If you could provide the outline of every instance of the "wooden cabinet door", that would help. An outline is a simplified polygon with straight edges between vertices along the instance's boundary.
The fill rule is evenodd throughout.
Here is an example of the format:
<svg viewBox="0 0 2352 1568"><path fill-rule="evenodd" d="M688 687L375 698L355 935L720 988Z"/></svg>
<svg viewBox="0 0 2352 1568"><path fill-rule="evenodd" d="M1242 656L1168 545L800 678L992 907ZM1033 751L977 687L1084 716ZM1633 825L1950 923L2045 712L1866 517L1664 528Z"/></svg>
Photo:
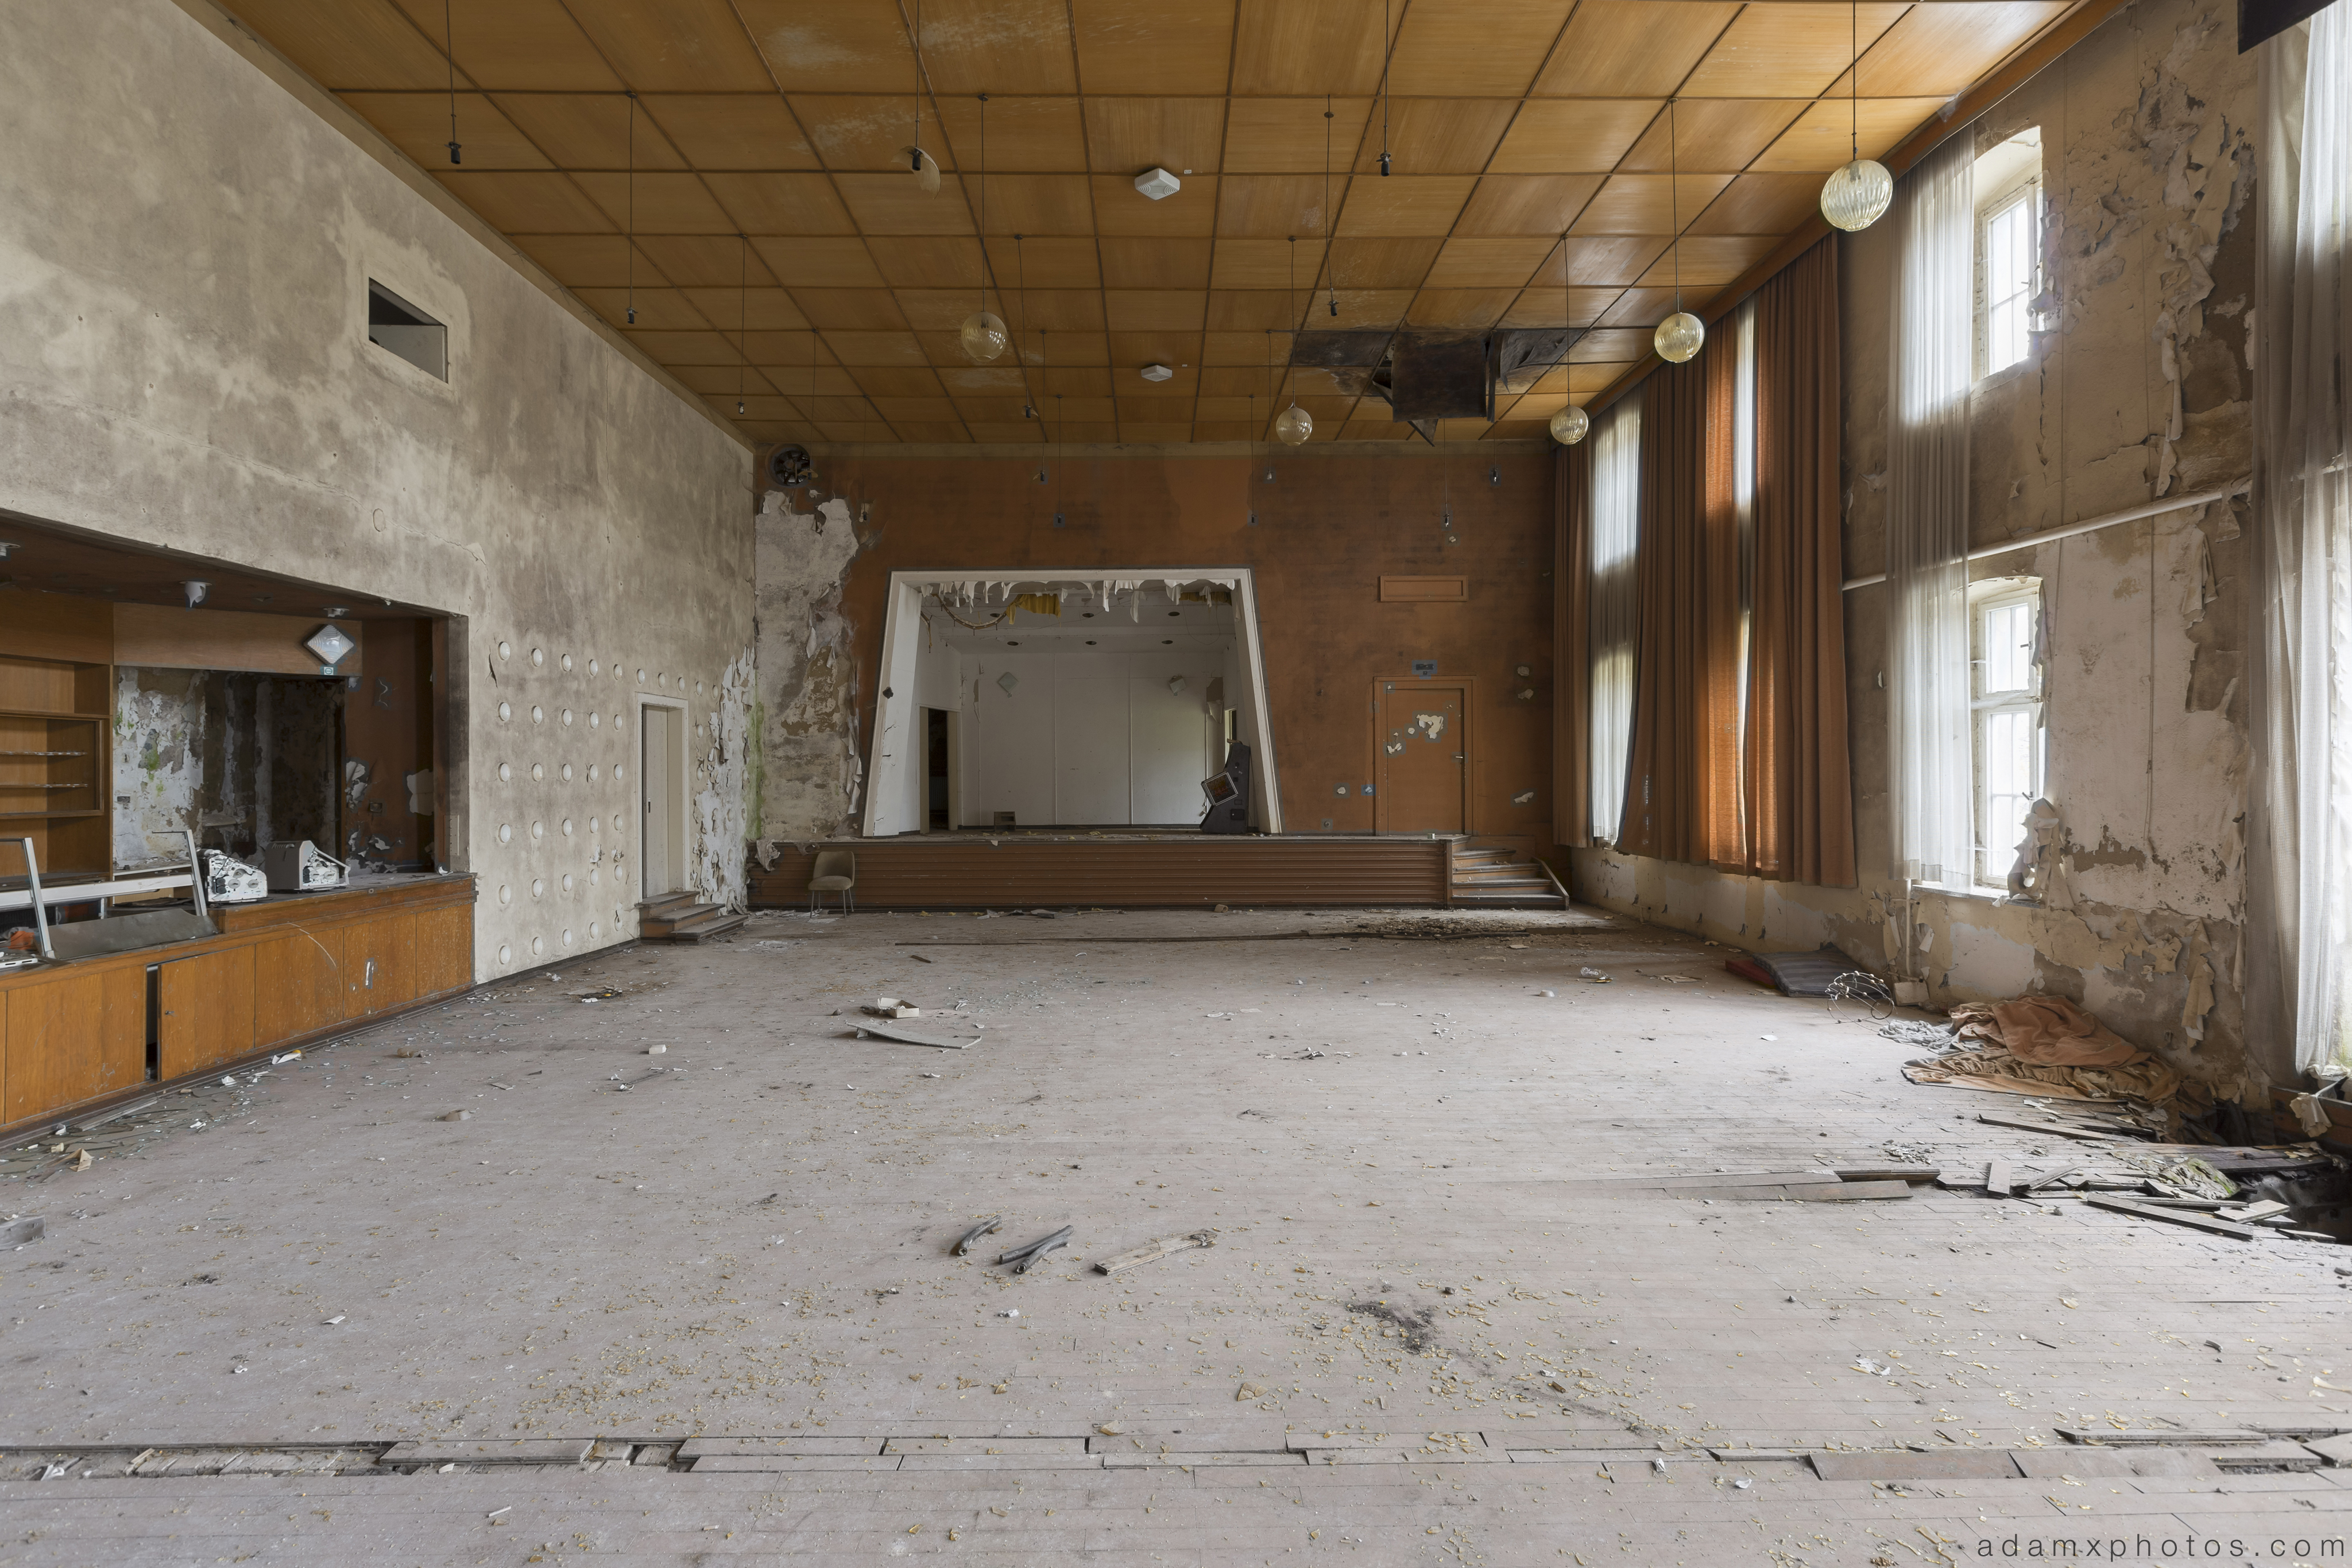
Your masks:
<svg viewBox="0 0 2352 1568"><path fill-rule="evenodd" d="M250 1054L256 1048L256 951L248 946L161 963L157 1024L158 1070L163 1080L173 1079Z"/></svg>
<svg viewBox="0 0 2352 1568"><path fill-rule="evenodd" d="M415 915L397 915L348 927L344 934L345 1017L363 1017L404 1004L416 997L415 945Z"/></svg>
<svg viewBox="0 0 2352 1568"><path fill-rule="evenodd" d="M146 977L143 964L124 964L104 970L11 987L0 998L0 1035L5 1035L5 1052L0 1052L0 1123L44 1115L143 1082L146 1070Z"/></svg>
<svg viewBox="0 0 2352 1568"><path fill-rule="evenodd" d="M418 997L433 996L468 987L473 982L472 910L469 904L419 912L415 916L415 959L417 981L414 994Z"/></svg>
<svg viewBox="0 0 2352 1568"><path fill-rule="evenodd" d="M345 1018L344 931L331 927L320 931L299 930L256 945L256 1049L267 1047L337 1024Z"/></svg>

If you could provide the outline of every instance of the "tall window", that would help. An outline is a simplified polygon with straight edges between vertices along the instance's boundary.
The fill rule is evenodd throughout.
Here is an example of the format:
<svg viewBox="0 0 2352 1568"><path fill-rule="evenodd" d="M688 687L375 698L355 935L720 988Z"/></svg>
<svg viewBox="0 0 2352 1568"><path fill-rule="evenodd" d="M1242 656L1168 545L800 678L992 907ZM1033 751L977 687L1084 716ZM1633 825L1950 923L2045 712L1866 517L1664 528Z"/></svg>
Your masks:
<svg viewBox="0 0 2352 1568"><path fill-rule="evenodd" d="M1739 560L1738 645L1735 674L1740 786L1738 792L1744 843L1753 848L1754 828L1746 819L1748 793L1746 778L1752 659L1756 571L1757 423L1757 306L1753 297L1740 305L1734 317L1733 495Z"/></svg>
<svg viewBox="0 0 2352 1568"><path fill-rule="evenodd" d="M2001 887L2024 831L2025 815L2043 789L2045 743L2040 639L2040 580L2009 577L1975 583L1969 588L1975 779L1975 879L1979 886Z"/></svg>
<svg viewBox="0 0 2352 1568"><path fill-rule="evenodd" d="M1591 831L1595 843L1613 843L1619 834L1629 765L1634 689L1636 591L1635 557L1638 531L1640 415L1637 399L1620 400L1603 414L1593 434L1591 583L1589 604Z"/></svg>
<svg viewBox="0 0 2352 1568"><path fill-rule="evenodd" d="M2021 132L1977 159L1972 181L1977 197L1977 257L1978 376L1990 376L2025 360L2030 353L2035 297L2042 292L2040 254L2042 222L2040 134L2037 127Z"/></svg>

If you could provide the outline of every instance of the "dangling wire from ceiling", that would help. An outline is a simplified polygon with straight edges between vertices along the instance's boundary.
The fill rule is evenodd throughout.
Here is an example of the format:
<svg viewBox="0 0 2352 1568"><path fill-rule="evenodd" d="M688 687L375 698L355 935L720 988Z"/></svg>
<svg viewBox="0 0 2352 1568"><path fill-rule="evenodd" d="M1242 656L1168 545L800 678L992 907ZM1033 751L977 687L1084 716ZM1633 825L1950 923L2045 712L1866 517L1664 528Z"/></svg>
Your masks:
<svg viewBox="0 0 2352 1568"><path fill-rule="evenodd" d="M1335 319L1339 314L1336 300L1335 261L1331 240L1332 225L1329 195L1332 156L1333 116L1330 95L1327 94L1327 106L1324 114L1327 134L1326 162L1324 172L1321 225L1325 243L1323 264L1327 285L1329 315Z"/></svg>
<svg viewBox="0 0 2352 1568"><path fill-rule="evenodd" d="M739 330L737 346L739 354L738 376L739 392L736 413L740 417L746 413L744 392L744 366L748 360L748 237L739 232Z"/></svg>
<svg viewBox="0 0 2352 1568"><path fill-rule="evenodd" d="M450 137L446 144L452 165L459 165L461 146L458 138L455 93L454 33L451 22L450 0L445 0L445 57L447 67L447 78Z"/></svg>
<svg viewBox="0 0 2352 1568"><path fill-rule="evenodd" d="M1391 172L1389 145L1390 99L1390 73L1393 45L1390 31L1390 0L1383 0L1382 66L1381 89L1382 114L1381 126L1381 150L1379 161L1381 176L1388 177Z"/></svg>
<svg viewBox="0 0 2352 1568"><path fill-rule="evenodd" d="M634 302L634 126L636 97L633 89L625 89L627 111L626 234L625 237L626 255L626 323L635 326L636 316Z"/></svg>

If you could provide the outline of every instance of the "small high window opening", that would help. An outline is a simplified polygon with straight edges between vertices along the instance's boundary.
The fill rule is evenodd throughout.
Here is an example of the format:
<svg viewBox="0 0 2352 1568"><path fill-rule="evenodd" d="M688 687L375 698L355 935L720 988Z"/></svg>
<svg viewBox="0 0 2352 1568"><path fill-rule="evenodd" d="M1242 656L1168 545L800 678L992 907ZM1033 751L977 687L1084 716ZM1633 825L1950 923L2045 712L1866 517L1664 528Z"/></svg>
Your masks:
<svg viewBox="0 0 2352 1568"><path fill-rule="evenodd" d="M2027 359L2032 351L2031 334L2035 329L2034 300L2042 290L2041 254L2042 224L2042 150L2039 128L2031 128L1997 145L1977 160L1972 172L1976 199L1977 358L1979 377L1990 376Z"/></svg>
<svg viewBox="0 0 2352 1568"><path fill-rule="evenodd" d="M368 340L440 380L447 381L447 329L445 326L372 278L368 286Z"/></svg>

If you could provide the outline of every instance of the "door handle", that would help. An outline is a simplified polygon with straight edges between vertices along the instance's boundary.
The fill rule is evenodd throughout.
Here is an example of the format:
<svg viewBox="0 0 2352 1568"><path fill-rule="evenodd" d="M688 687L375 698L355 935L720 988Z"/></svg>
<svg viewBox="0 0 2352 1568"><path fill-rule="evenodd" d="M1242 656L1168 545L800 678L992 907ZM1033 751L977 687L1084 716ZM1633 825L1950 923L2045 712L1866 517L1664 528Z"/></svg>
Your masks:
<svg viewBox="0 0 2352 1568"><path fill-rule="evenodd" d="M367 988L372 989L376 967L375 959L371 958L365 961L363 984Z"/></svg>

